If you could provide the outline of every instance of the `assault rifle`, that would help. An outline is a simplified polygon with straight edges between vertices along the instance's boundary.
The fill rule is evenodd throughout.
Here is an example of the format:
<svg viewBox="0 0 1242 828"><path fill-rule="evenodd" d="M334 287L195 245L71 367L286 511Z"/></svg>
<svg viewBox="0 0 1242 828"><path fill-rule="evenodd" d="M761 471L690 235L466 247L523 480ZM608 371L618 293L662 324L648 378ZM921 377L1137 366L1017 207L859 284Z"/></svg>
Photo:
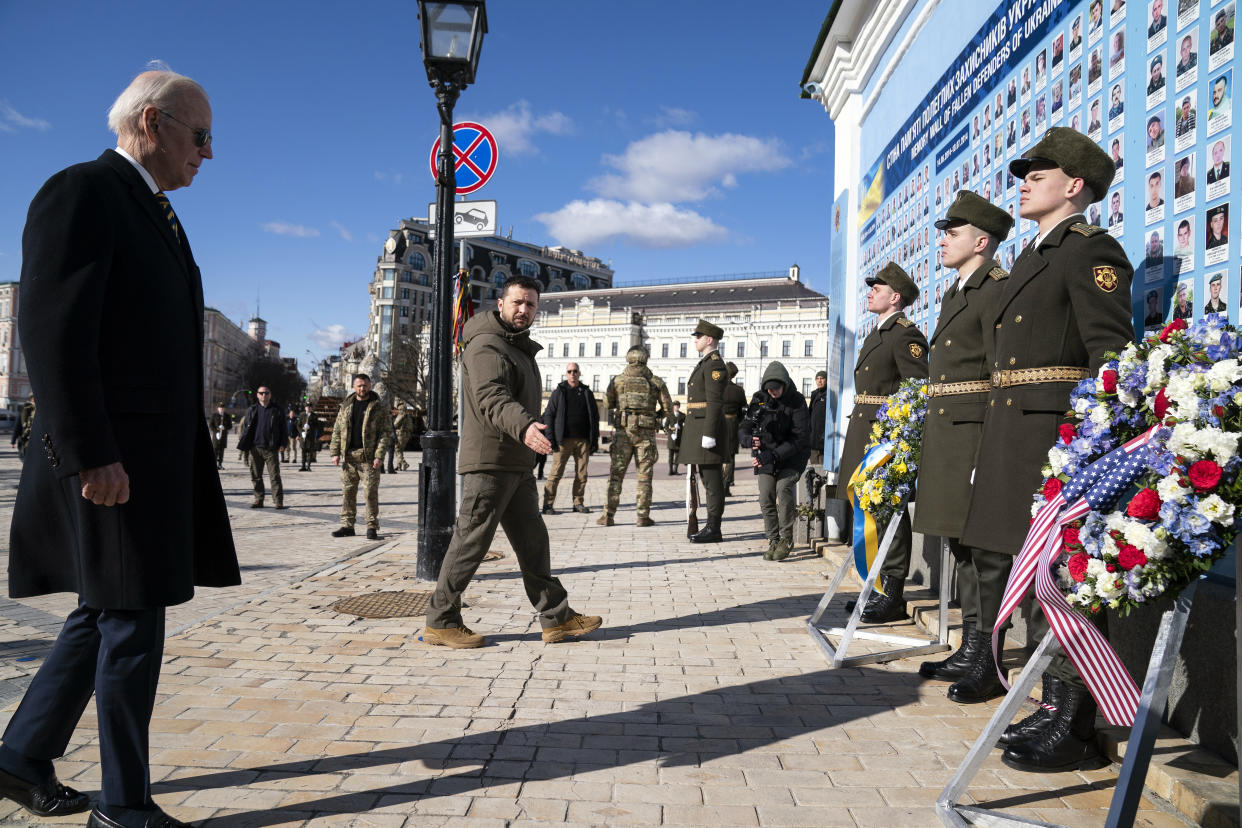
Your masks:
<svg viewBox="0 0 1242 828"><path fill-rule="evenodd" d="M686 497L687 517L687 538L698 533L699 529L697 510L699 506L697 468L696 464L687 464L687 493Z"/></svg>

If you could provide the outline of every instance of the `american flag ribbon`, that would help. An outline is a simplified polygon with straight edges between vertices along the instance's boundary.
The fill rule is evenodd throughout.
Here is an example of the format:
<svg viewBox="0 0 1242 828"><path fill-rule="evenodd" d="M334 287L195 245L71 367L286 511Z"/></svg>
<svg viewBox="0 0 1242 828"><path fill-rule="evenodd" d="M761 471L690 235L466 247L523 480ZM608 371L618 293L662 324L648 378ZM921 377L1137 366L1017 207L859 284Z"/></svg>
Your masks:
<svg viewBox="0 0 1242 828"><path fill-rule="evenodd" d="M1140 694L1137 686L1106 639L1096 627L1071 607L1051 571L1061 551L1065 526L1093 511L1102 511L1112 505L1148 465L1150 457L1147 447L1155 432L1153 427L1083 469L1038 511L1010 575L994 630L998 630L1021 602L1033 583L1036 597L1058 641L1084 680L1108 722L1113 725L1131 726L1136 716ZM999 638L994 631L992 645L995 664L999 665ZM1010 684L997 666L1001 681L1007 689Z"/></svg>

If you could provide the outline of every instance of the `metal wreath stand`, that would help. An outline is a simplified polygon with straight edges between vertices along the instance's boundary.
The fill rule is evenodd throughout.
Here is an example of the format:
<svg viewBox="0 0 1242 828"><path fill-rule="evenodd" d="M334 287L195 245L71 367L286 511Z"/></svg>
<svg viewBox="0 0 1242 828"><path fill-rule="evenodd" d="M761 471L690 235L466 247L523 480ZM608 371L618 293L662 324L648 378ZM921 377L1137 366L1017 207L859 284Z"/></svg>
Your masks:
<svg viewBox="0 0 1242 828"><path fill-rule="evenodd" d="M922 654L941 652L949 649L947 619L949 596L949 578L950 552L948 542L942 541L937 636L930 638L902 636L870 629L859 629L862 614L874 588L880 570L895 536L900 519L907 509L907 503L905 499L889 522L876 556L868 569L868 574L846 627L821 627L820 622L844 580L847 572L854 564L854 556L850 554L846 556L814 612L806 622L807 631L825 654L831 668L871 663L880 663ZM901 645L893 649L848 656L847 652L854 639L869 640ZM840 643L834 647L828 636L840 636Z"/></svg>
<svg viewBox="0 0 1242 828"><path fill-rule="evenodd" d="M1134 823L1155 742L1167 703L1169 688L1197 586L1198 580L1191 582L1176 598L1174 607L1162 614L1120 774L1110 805L1106 828L1126 828ZM1035 683L1044 673L1052 657L1062 649L1051 629L1045 636L1024 669L936 802L936 809L943 825L959 828L975 825L998 826L1041 826L1045 828L1065 828L1056 824L1010 816L1001 811L960 804L960 800L1004 730L1015 717Z"/></svg>

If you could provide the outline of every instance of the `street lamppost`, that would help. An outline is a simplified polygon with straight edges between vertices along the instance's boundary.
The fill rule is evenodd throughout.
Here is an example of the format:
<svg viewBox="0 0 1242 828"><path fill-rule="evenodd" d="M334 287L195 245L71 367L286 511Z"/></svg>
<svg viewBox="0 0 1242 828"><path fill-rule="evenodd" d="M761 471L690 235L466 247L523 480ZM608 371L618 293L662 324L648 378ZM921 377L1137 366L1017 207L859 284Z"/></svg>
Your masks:
<svg viewBox="0 0 1242 828"><path fill-rule="evenodd" d="M484 0L451 0L447 2L418 1L421 47L428 80L436 95L441 129L437 168L437 201L435 250L436 274L432 291L432 315L430 335L427 433L423 436L419 483L419 523L417 577L431 581L437 578L451 538L456 512L456 452L458 439L451 429L452 362L451 355L454 218L453 202L456 192L453 121L453 109L460 92L474 80L484 33L487 28Z"/></svg>

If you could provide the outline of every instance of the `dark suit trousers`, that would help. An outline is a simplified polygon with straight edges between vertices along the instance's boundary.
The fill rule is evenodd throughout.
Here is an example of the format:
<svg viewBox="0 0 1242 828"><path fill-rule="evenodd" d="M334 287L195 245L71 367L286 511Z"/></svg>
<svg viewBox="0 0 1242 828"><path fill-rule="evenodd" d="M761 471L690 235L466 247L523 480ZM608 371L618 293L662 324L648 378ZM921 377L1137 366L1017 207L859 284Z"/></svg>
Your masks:
<svg viewBox="0 0 1242 828"><path fill-rule="evenodd" d="M723 464L698 464L699 475L704 485L707 514L707 519L712 522L718 527L722 519L725 504Z"/></svg>
<svg viewBox="0 0 1242 828"><path fill-rule="evenodd" d="M908 577L910 565L912 541L912 530L909 509L905 508L902 512L896 533L887 553L881 569L881 577L886 576L898 579L903 581ZM887 531L887 525L876 528L882 533Z"/></svg>
<svg viewBox="0 0 1242 828"><path fill-rule="evenodd" d="M149 751L149 728L162 659L165 629L165 608L141 610L99 610L80 604L67 619L49 655L39 669L2 736L5 746L33 760L52 760L62 756L93 692L96 698L102 778L100 808L150 808Z"/></svg>

